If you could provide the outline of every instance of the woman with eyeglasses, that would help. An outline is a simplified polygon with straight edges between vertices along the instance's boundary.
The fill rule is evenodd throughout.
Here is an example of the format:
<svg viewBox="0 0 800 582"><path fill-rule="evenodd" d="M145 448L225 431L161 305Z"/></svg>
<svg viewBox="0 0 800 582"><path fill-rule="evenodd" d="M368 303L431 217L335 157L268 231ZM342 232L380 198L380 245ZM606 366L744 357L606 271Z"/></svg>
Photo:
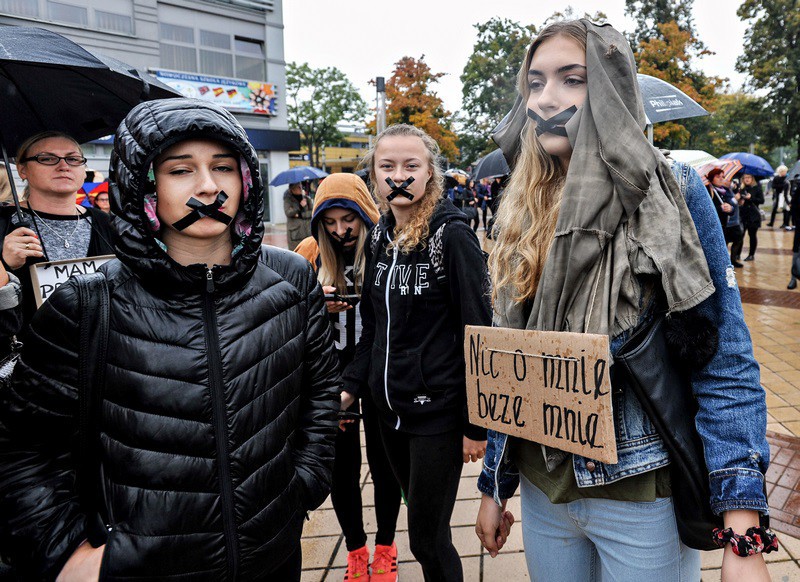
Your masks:
<svg viewBox="0 0 800 582"><path fill-rule="evenodd" d="M86 159L79 144L68 135L60 132L48 131L32 136L23 143L17 152L16 163L19 176L28 183L22 197L22 213L27 224L20 224L12 206L0 207L0 230L4 235L2 254L2 264L21 279L23 294L23 317L26 327L36 309L29 269L30 265L45 261L54 261L113 254L110 219L106 213L98 209L76 205L76 195L86 178Z"/></svg>

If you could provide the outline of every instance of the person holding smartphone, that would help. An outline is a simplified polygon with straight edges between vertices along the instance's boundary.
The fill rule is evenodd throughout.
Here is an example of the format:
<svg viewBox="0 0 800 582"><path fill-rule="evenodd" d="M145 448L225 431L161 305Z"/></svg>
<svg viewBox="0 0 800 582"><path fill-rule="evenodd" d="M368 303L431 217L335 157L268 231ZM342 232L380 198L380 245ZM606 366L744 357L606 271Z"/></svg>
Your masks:
<svg viewBox="0 0 800 582"><path fill-rule="evenodd" d="M368 231L378 222L379 212L363 180L353 174L334 174L322 181L316 195L311 220L311 235L297 245L296 252L307 258L316 270L325 295L341 370L353 360L362 325L358 303L366 271L365 247L368 240ZM369 395L365 393L360 400L367 447L367 458L375 489L375 506L378 528L370 574L369 552L364 526L360 483L361 453L358 422L359 400L355 401L341 413L340 430L336 439L336 452L331 495L335 513L344 534L348 552L347 567L344 580L370 579L374 582L393 582L397 576L397 551L394 538L401 497L400 490L387 459L377 426L377 413Z"/></svg>

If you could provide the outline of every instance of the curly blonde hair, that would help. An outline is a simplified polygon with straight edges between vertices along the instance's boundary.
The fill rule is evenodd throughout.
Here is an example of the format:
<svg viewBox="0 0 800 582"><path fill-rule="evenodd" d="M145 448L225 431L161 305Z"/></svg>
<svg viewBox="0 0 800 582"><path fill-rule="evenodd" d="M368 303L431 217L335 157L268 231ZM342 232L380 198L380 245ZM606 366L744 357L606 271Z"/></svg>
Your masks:
<svg viewBox="0 0 800 582"><path fill-rule="evenodd" d="M508 185L503 194L496 221L496 243L490 255L489 261L494 301L500 288L513 287L513 300L520 302L533 299L554 237L567 170L556 157L550 155L544 150L535 133L535 125L527 122L521 136L521 149ZM527 76L530 63L536 50L545 40L561 35L576 41L586 51L586 29L577 21L560 21L547 26L534 40L521 67L518 78L518 90L526 102L529 95Z"/></svg>
<svg viewBox="0 0 800 582"><path fill-rule="evenodd" d="M379 143L384 137L399 136L406 136L417 137L422 140L428 154L428 163L432 172L432 176L427 183L423 197L413 208L413 212L409 220L402 228L395 231L395 238L387 247L387 252L396 247L403 253L409 253L416 249L425 247L430 233L430 221L433 214L442 197L444 189L444 176L439 162L440 154L440 149L436 141L421 129L407 124L397 124L388 127L378 135L372 146L363 159L361 166L369 170L371 193L378 202L382 214L388 213L390 209L389 205L383 197L378 196L377 187L377 181L374 164L375 160L375 153Z"/></svg>

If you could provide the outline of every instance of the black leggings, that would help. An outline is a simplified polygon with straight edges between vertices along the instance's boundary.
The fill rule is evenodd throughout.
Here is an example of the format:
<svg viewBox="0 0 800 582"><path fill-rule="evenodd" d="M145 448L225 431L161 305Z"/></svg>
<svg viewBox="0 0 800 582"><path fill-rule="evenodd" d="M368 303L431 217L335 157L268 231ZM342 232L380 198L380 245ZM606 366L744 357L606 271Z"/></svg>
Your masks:
<svg viewBox="0 0 800 582"><path fill-rule="evenodd" d="M381 422L380 428L390 462L405 494L407 505L410 549L422 568L425 582L462 582L463 572L460 558L452 542L450 522L456 499L463 462L463 437L460 430L429 436L414 435L397 431Z"/></svg>
<svg viewBox="0 0 800 582"><path fill-rule="evenodd" d="M361 451L358 422L347 425L346 431L337 431L331 496L334 509L344 536L348 552L364 547L368 539L364 529L360 478L361 470ZM375 543L379 545L389 545L393 544L401 498L400 489L389 464L377 424L381 423L371 400L368 396L361 399L361 404L365 435L367 459L374 486L374 493L377 528ZM351 410L358 411L358 405L354 404Z"/></svg>
<svg viewBox="0 0 800 582"><path fill-rule="evenodd" d="M488 221L487 217L489 206L487 202L482 209L483 225L485 231L488 231Z"/></svg>

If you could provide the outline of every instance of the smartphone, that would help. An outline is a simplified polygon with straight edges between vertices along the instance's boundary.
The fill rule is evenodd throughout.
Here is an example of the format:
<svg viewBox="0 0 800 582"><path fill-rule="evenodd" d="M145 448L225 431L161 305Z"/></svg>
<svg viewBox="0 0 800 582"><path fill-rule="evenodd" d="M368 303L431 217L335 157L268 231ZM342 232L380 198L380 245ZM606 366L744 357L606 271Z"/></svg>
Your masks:
<svg viewBox="0 0 800 582"><path fill-rule="evenodd" d="M339 411L338 416L339 420L357 420L361 418L361 414L356 412L346 411Z"/></svg>
<svg viewBox="0 0 800 582"><path fill-rule="evenodd" d="M356 294L341 295L336 293L331 294L324 294L325 301L339 301L344 302L351 306L355 306L359 303L360 297Z"/></svg>

